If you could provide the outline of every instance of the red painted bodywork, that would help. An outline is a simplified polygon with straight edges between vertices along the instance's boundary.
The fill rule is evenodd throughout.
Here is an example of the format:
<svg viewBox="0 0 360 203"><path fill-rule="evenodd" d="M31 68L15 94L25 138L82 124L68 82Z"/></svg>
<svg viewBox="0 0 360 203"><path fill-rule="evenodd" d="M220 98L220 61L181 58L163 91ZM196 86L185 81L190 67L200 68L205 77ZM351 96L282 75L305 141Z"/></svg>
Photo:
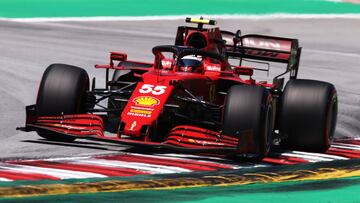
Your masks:
<svg viewBox="0 0 360 203"><path fill-rule="evenodd" d="M262 86L270 89L274 86L265 82L258 82L251 78L254 71L252 67L231 67L227 60L215 62L207 58L204 59L201 71L195 72L179 72L173 58L167 58L161 54L155 53L154 63L129 61L126 53L111 52L109 65L98 65L94 67L108 70L112 69L119 70L139 70L142 74L134 73L139 79L132 94L120 116L119 130L117 134L107 135L104 130L105 126L103 117L95 114L85 114L43 117L36 117L36 115L28 115L26 127L37 130L47 130L69 136L98 139L137 145L151 145L157 147L164 147L189 149L233 151L240 153L252 152L255 147L251 132L237 138L213 131L192 126L175 126L162 141L158 142L151 141L143 132L146 127L151 127L156 125L171 95L181 94L176 85L180 83L194 95L203 101L220 105L224 104L225 96L218 93L223 82L229 82L233 84L240 84ZM219 54L225 51L235 53L237 46L243 48L241 54L245 57L285 63L289 63L294 40L274 37L264 37L256 35L250 35L237 39L233 33L222 31L218 28L206 29L198 29L186 27L182 29L179 28L176 40L177 45L186 46L190 44L190 36L197 34L203 36L206 42L202 50ZM116 61L150 65L150 69L141 66L128 68L121 65L115 65ZM233 36L234 40L229 40L228 36Z"/></svg>
<svg viewBox="0 0 360 203"><path fill-rule="evenodd" d="M48 117L39 117L35 123L29 124L29 127L34 127L38 129L47 130L58 133L79 138L92 138L100 140L105 140L134 145L148 145L166 148L179 148L184 147L190 149L194 149L214 151L218 149L224 149L236 151L239 139L230 136L222 135L221 133L192 126L178 126L174 128L169 132L169 136L162 142L155 142L131 139L129 138L122 138L115 135L108 135L104 133L104 124L102 119L99 115L85 114L79 114L77 115L54 116Z"/></svg>
<svg viewBox="0 0 360 203"><path fill-rule="evenodd" d="M202 96L204 101L209 101L221 104L224 102L224 98L211 98L211 86L217 87L220 80L229 80L240 84L257 85L262 85L266 86L267 84L258 83L253 80L243 80L235 72L229 70L227 64L215 64L205 61L203 72L199 73L177 72L178 67L174 67L170 70L158 70L155 65L140 76L141 80L137 84L135 89L120 117L120 121L125 125L123 131L115 136L106 136L104 132L104 123L102 117L92 114L69 115L50 117L41 117L37 118L35 123L29 125L29 126L57 132L63 134L77 137L88 138L95 138L109 140L134 145L138 144L165 147L177 147L181 148L210 150L225 149L240 152L238 148L239 138L223 135L220 133L192 126L177 126L171 130L166 138L161 142L153 142L147 137L142 137L141 130L143 126L153 126L157 121L170 95L174 93L175 89L171 82L181 81L184 87L192 90L193 94ZM251 136L242 136L241 142L248 144L241 148L242 152L247 152L252 151L254 147L252 141ZM140 92L144 84L153 88L151 92L144 93ZM96 67L101 68L107 68L122 69L122 67L115 67L111 65L113 58L111 58L111 62L109 66L101 65ZM156 90L154 95L153 92L159 85L163 90L159 95ZM207 65L211 66L211 70L207 70ZM220 70L213 70L215 65ZM250 69L247 66L246 70ZM141 99L143 103L139 102Z"/></svg>

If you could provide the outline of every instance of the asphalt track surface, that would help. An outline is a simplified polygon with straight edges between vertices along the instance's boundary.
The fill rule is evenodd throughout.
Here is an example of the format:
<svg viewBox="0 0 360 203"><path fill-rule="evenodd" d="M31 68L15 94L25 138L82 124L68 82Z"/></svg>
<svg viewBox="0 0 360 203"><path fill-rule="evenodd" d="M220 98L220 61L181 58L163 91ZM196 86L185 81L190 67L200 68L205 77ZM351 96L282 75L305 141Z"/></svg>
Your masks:
<svg viewBox="0 0 360 203"><path fill-rule="evenodd" d="M93 65L97 63L108 63L108 51L119 51L128 53L130 59L152 61L151 47L162 44L173 44L177 25L184 25L182 20L174 20L172 21L143 21L133 22L129 21L109 22L66 22L28 23L0 21L0 144L0 159L36 158L59 157L81 155L116 153L129 147L80 140L71 144L66 144L44 141L33 132L27 133L16 131L15 127L24 125L25 115L24 107L35 102L38 86L43 72L50 63L67 63L85 68L88 72L90 77L97 76L97 87L101 87L104 82L103 71L94 69ZM246 33L252 33L299 38L303 51L300 68L299 78L317 79L334 83L337 88L339 97L339 113L336 137L351 136L355 137L360 136L360 37L360 19L273 19L271 20L220 20L219 24L222 29L234 31L240 28ZM274 63L270 76L280 72L285 69ZM265 74L259 77L264 78Z"/></svg>

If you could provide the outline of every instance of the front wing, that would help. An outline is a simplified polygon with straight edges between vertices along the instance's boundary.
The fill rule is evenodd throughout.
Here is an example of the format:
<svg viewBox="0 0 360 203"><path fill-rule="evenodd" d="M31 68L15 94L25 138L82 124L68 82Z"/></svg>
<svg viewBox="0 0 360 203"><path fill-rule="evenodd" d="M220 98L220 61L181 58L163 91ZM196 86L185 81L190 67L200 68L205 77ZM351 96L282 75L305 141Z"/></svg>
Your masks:
<svg viewBox="0 0 360 203"><path fill-rule="evenodd" d="M249 133L243 133L236 137L228 136L214 131L192 126L177 126L173 128L162 142L155 142L131 139L131 137L124 135L111 134L104 130L104 122L101 116L93 114L80 114L72 115L52 116L36 117L30 108L33 106L29 106L27 109L27 117L26 126L23 128L19 128L19 130L30 131L46 131L54 133L54 136L63 135L79 138L89 139L109 142L137 146L148 146L156 148L174 149L175 150L187 152L210 152L224 154L235 153L237 154L251 152L253 149L252 135Z"/></svg>

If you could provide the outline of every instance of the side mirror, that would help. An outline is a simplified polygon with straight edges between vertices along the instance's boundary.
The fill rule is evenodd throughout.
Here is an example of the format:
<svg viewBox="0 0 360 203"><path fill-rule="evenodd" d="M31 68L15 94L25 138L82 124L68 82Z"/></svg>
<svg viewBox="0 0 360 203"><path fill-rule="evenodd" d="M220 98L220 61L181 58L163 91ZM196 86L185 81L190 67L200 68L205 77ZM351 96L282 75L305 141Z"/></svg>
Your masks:
<svg viewBox="0 0 360 203"><path fill-rule="evenodd" d="M112 69L114 66L114 62L112 61L126 61L127 59L127 54L123 53L115 52L111 52L110 57L110 65Z"/></svg>
<svg viewBox="0 0 360 203"><path fill-rule="evenodd" d="M114 61L126 61L127 59L127 54L123 53L115 52L111 52L110 55L110 60L109 64L105 65L101 65L97 64L96 63L95 68L102 68L109 69L109 68L113 69L114 67Z"/></svg>
<svg viewBox="0 0 360 203"><path fill-rule="evenodd" d="M243 75L250 76L250 78L253 74L253 68L249 67L239 66L234 67L234 70L233 70L235 74L239 75Z"/></svg>

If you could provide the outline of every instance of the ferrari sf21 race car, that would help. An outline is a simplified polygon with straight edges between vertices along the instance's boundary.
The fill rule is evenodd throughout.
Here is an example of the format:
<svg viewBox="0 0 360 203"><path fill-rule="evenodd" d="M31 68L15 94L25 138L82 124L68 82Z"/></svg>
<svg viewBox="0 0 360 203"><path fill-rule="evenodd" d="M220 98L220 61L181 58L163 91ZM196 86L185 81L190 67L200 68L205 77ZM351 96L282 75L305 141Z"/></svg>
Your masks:
<svg viewBox="0 0 360 203"><path fill-rule="evenodd" d="M335 87L330 83L313 80L297 79L301 50L296 39L251 34L242 36L240 29L236 32L222 31L218 27L204 28L205 23L212 27L217 22L213 20L187 18L185 22L198 24L195 26L179 26L174 45L155 46L152 50L154 57L153 63L148 63L128 60L125 53L111 52L109 64L94 66L106 70L106 83L103 89L96 88L94 77L91 88L87 72L83 68L62 64L52 64L44 72L39 88L36 104L26 107L26 126L18 129L25 131L35 131L43 138L55 141L70 142L78 138L93 139L143 147L168 148L191 152L208 152L242 156L248 158L260 159L267 155L271 147L280 147L284 149L324 152L328 149L332 141L336 124L337 112L337 95ZM259 68L243 66L243 62L248 60L261 63L273 62L286 64L285 71L274 78L272 84L262 81L256 81L252 76ZM112 79L108 78L113 71ZM289 75L286 81L284 75Z"/></svg>

